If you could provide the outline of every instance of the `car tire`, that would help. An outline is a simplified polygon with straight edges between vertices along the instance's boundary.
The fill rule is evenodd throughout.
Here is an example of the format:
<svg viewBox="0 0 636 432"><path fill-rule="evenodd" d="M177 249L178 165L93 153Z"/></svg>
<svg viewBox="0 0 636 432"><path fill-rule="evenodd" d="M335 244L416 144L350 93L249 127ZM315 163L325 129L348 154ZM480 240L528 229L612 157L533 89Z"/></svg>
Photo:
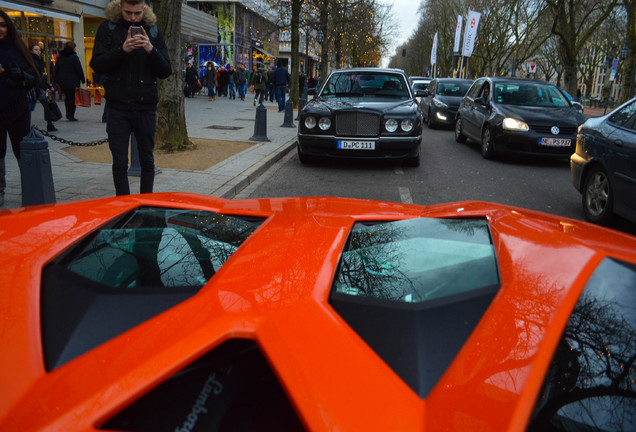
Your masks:
<svg viewBox="0 0 636 432"><path fill-rule="evenodd" d="M585 219L590 222L603 225L608 224L612 218L613 214L613 189L606 171L601 167L598 166L591 169L584 181L582 192L582 202Z"/></svg>
<svg viewBox="0 0 636 432"><path fill-rule="evenodd" d="M433 117L431 112L429 108L428 115L428 128L433 129L437 128L436 127L436 124Z"/></svg>
<svg viewBox="0 0 636 432"><path fill-rule="evenodd" d="M305 154L301 152L299 145L297 143L297 151L299 159L301 163L301 164L306 165L314 163L316 159L313 157Z"/></svg>
<svg viewBox="0 0 636 432"><path fill-rule="evenodd" d="M482 133L481 148L481 153L483 158L488 159L492 159L495 153L494 148L494 144L492 134L492 130L487 126Z"/></svg>
<svg viewBox="0 0 636 432"><path fill-rule="evenodd" d="M462 122L461 117L458 116L456 120L455 127L455 141L459 143L465 143L467 139L465 135L464 136L461 129L462 127Z"/></svg>

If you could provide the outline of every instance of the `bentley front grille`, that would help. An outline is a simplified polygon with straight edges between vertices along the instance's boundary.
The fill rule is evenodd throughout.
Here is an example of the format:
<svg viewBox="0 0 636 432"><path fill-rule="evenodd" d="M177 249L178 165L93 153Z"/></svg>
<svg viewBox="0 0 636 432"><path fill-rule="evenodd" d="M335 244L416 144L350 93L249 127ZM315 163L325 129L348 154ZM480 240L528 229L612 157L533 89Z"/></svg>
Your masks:
<svg viewBox="0 0 636 432"><path fill-rule="evenodd" d="M361 112L347 112L343 113L338 113L336 117L336 133L340 136L371 136L375 137L379 135L379 127L380 123L378 115Z"/></svg>

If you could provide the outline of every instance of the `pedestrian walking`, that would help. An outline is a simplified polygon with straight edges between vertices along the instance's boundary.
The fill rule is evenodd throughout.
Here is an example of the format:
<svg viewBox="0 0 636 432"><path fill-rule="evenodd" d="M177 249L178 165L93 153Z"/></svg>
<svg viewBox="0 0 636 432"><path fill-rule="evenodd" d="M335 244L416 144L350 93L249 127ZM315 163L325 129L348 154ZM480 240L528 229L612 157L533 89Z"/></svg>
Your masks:
<svg viewBox="0 0 636 432"><path fill-rule="evenodd" d="M80 84L86 82L83 70L79 58L75 52L76 44L68 40L65 44L55 66L55 71L56 81L64 93L65 101L66 118L70 121L78 121L75 117L76 106L75 103L75 93Z"/></svg>
<svg viewBox="0 0 636 432"><path fill-rule="evenodd" d="M244 101L246 96L247 88L248 75L245 66L241 63L238 67L236 74L236 79L237 87L240 99Z"/></svg>
<svg viewBox="0 0 636 432"><path fill-rule="evenodd" d="M222 66L220 73L220 82L221 86L222 96L227 97L228 93L229 77L227 68L223 67Z"/></svg>
<svg viewBox="0 0 636 432"><path fill-rule="evenodd" d="M277 68L274 72L274 82L276 90L276 97L278 102L279 112L283 112L285 108L285 99L287 88L290 83L290 75L287 69L283 67L281 59L277 64Z"/></svg>
<svg viewBox="0 0 636 432"><path fill-rule="evenodd" d="M255 95L253 103L255 107L257 99L259 104L262 104L266 96L266 85L267 87L266 78L266 71L262 65L261 67L254 72L250 78L250 85L254 87Z"/></svg>
<svg viewBox="0 0 636 432"><path fill-rule="evenodd" d="M47 131L57 131L58 129L54 126L53 121L46 119L46 113L48 109L49 102L48 97L54 90L52 86L46 81L46 75L44 61L42 58L42 52L39 43L33 43L30 50L34 65L41 78L39 85L35 87L35 91L36 99L40 102L44 109L45 121L47 121ZM31 110L33 111L34 106Z"/></svg>
<svg viewBox="0 0 636 432"><path fill-rule="evenodd" d="M269 67L267 70L267 80L266 99L270 98L269 99L269 101L272 102L275 100L275 89L274 72L273 68Z"/></svg>
<svg viewBox="0 0 636 432"><path fill-rule="evenodd" d="M209 101L216 100L216 91L217 79L216 72L213 61L207 61L206 66L205 74L201 80L203 86L207 87L209 99Z"/></svg>
<svg viewBox="0 0 636 432"><path fill-rule="evenodd" d="M127 171L130 134L134 133L137 143L141 168L140 193L149 193L153 192L155 170L153 152L155 142L156 122L156 111L158 100L157 78L165 80L172 72L168 52L162 33L156 25L156 17L150 6L145 5L143 0L113 0L106 7L107 20L100 24L96 34L93 54L90 65L98 73L103 73L107 75L105 90L108 101L107 131L109 144L113 159L112 171L116 195L126 195L130 193Z"/></svg>
<svg viewBox="0 0 636 432"><path fill-rule="evenodd" d="M27 91L36 86L40 78L31 56L26 46L22 40L12 20L4 11L0 10L0 162L0 206L4 205L4 197L6 185L5 159L7 147L7 133L11 142L12 150L16 159L20 161L20 144L22 140L30 131L31 115L27 98Z"/></svg>
<svg viewBox="0 0 636 432"><path fill-rule="evenodd" d="M229 99L236 99L236 70L233 65L230 65L228 72L228 83Z"/></svg>
<svg viewBox="0 0 636 432"><path fill-rule="evenodd" d="M198 85L199 79L197 70L193 67L191 63L187 63L185 73L185 96L188 97L193 98L195 93L198 91Z"/></svg>

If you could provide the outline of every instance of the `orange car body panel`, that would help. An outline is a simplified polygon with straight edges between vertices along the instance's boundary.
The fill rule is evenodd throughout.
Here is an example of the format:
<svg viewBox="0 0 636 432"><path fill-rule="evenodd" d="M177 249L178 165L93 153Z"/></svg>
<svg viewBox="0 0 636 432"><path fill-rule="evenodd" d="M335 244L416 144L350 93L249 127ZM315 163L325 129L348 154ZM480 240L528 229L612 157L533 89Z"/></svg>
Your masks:
<svg viewBox="0 0 636 432"><path fill-rule="evenodd" d="M333 198L288 198L233 201L185 193L163 193L130 196L0 211L0 419L1 431L92 431L110 417L192 361L229 338L243 337L255 340L267 358L307 430L423 430L524 431L548 366L570 313L593 270L606 255L636 264L636 238L579 221L478 201L427 206ZM419 398L332 309L327 300L340 255L353 223L360 220L387 221L419 217L483 217L489 221L500 272L501 289L466 343L426 399ZM71 245L111 219L141 205L208 210L229 214L259 216L268 218L196 295L48 373L44 369L40 323L40 289L42 268Z"/></svg>

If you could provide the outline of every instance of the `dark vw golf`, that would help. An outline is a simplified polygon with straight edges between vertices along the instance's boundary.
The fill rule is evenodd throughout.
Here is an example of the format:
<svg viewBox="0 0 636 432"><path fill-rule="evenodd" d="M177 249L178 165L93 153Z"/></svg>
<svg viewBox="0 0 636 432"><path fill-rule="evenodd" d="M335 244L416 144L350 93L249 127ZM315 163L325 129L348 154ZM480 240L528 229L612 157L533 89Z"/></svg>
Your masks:
<svg viewBox="0 0 636 432"><path fill-rule="evenodd" d="M403 71L394 69L364 68L338 70L332 72L318 91L310 91L309 94L315 96L302 110L299 117L298 134L298 154L302 163L310 162L319 157L381 159L400 159L407 166L420 166L420 146L422 135L421 114L415 96L422 96L423 92L413 92Z"/></svg>
<svg viewBox="0 0 636 432"><path fill-rule="evenodd" d="M476 80L461 103L456 117L455 138L457 142L465 142L467 137L480 143L482 156L489 159L496 153L524 154L545 157L568 158L575 150L577 129L586 119L584 115L576 109L564 94L556 86L546 82L523 79L487 77Z"/></svg>

